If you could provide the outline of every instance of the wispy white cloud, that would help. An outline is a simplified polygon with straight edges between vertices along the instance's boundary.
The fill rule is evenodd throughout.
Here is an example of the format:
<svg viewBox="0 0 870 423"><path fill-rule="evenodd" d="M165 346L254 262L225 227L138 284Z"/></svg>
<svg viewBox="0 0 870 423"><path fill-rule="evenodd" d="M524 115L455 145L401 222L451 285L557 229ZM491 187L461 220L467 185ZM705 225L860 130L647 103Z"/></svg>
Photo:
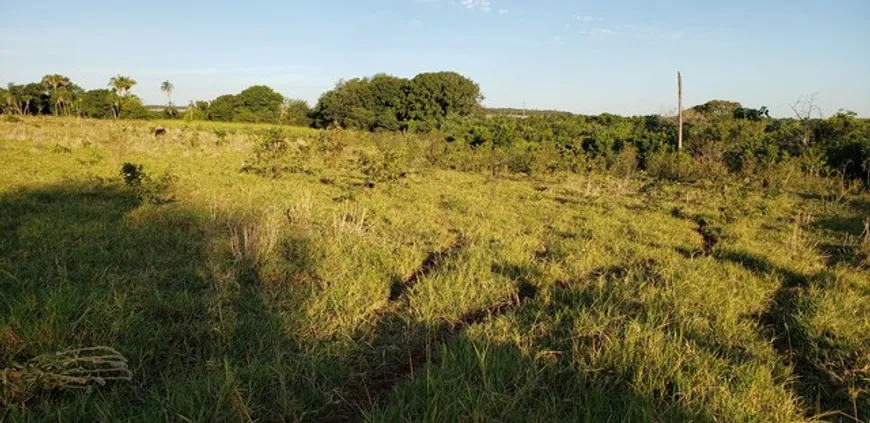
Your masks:
<svg viewBox="0 0 870 423"><path fill-rule="evenodd" d="M625 24L613 26L606 26L579 29L579 34L599 39L624 38L631 38L639 40L644 40L666 42L675 42L684 39L686 35L684 31L666 28L656 28L644 25ZM585 17L579 17L575 16L572 21L593 22ZM566 29L570 27L570 24L566 24Z"/></svg>
<svg viewBox="0 0 870 423"><path fill-rule="evenodd" d="M550 37L548 41L551 44L560 44L562 40L561 36L555 35L551 37Z"/></svg>
<svg viewBox="0 0 870 423"><path fill-rule="evenodd" d="M499 9L498 14L503 15L505 15L509 13L509 10L507 9Z"/></svg>
<svg viewBox="0 0 870 423"><path fill-rule="evenodd" d="M596 16L591 16L585 15L583 16L575 14L573 15L572 16L572 20L582 22L586 22L601 21L604 19L603 18Z"/></svg>
<svg viewBox="0 0 870 423"><path fill-rule="evenodd" d="M660 41L678 41L684 38L685 34L685 31L663 28L655 28L643 25L630 25L622 25L620 28L624 30L626 34L636 39Z"/></svg>
<svg viewBox="0 0 870 423"><path fill-rule="evenodd" d="M493 11L492 0L412 0L413 3L423 5L427 5L437 7L449 6L462 8L468 10L473 10L488 13ZM507 14L507 9L497 9L499 14Z"/></svg>
<svg viewBox="0 0 870 423"><path fill-rule="evenodd" d="M463 7L467 9L477 9L485 13L491 12L491 0L460 0Z"/></svg>
<svg viewBox="0 0 870 423"><path fill-rule="evenodd" d="M610 38L615 36L620 33L612 29L606 28L593 28L591 29L585 29L580 31L581 34L590 36L596 38Z"/></svg>

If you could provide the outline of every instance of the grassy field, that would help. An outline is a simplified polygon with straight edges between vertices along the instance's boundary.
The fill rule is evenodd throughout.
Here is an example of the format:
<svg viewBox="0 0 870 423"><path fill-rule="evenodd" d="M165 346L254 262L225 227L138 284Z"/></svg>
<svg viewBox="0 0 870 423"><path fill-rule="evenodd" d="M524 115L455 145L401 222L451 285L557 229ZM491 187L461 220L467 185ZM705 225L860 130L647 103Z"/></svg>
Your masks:
<svg viewBox="0 0 870 423"><path fill-rule="evenodd" d="M870 194L838 180L811 177L783 166L775 178L680 184L655 181L633 171L528 176L515 174L460 172L426 164L436 141L399 134L373 134L201 123L118 122L65 119L30 119L0 123L0 362L3 386L0 421L636 421L763 422L870 421ZM70 349L109 346L127 359L88 359ZM280 137L282 159L276 163L266 145ZM122 374L129 367L131 380L100 380L99 376ZM151 136L154 126L167 126L166 137Z"/></svg>

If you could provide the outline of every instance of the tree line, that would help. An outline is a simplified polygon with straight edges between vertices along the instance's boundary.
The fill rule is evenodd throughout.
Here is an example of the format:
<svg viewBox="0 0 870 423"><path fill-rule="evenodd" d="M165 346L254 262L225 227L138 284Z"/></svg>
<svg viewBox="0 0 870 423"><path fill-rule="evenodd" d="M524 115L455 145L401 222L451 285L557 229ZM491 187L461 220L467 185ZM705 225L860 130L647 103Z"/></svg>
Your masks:
<svg viewBox="0 0 870 423"><path fill-rule="evenodd" d="M9 83L5 89L0 88L0 99L3 113L13 115L40 115L73 116L97 118L118 118L141 119L153 117L139 97L130 92L137 83L134 79L120 75L110 78L106 89L85 90L65 76L57 74L46 75L38 82L23 84Z"/></svg>
<svg viewBox="0 0 870 423"><path fill-rule="evenodd" d="M421 73L410 80L380 73L370 78L358 78L340 81L334 89L323 94L313 110L305 101L286 97L266 85L252 86L236 94L222 95L210 101L191 101L182 112L171 100L175 87L170 81L161 82L160 89L167 97L167 103L161 112L152 111L131 91L138 84L133 78L121 75L113 76L104 89L85 90L65 76L57 74L47 75L37 82L22 84L10 83L5 89L1 88L2 112L6 114L73 116L92 118L123 118L130 119L171 118L236 122L284 124L322 128L335 127L370 130L422 130L436 127L446 117L453 114L464 116L480 111L482 98L478 84L454 72Z"/></svg>
<svg viewBox="0 0 870 423"><path fill-rule="evenodd" d="M130 77L118 75L109 80L106 88L86 91L61 74L47 75L37 82L0 88L1 112L12 115L49 115L132 119L165 118L279 124L372 131L401 131L435 134L450 144L507 152L515 171L526 171L533 156L546 152L553 157L548 166L571 170L591 161L611 165L627 154L632 155L640 168L673 168L680 174L681 157L672 158L673 163L661 160L663 156L674 152L678 130L675 119L657 115L626 117L609 114L587 116L561 112L529 112L518 109L484 109L481 103L484 98L477 83L455 72L420 73L409 79L383 74L340 81L333 89L324 93L312 109L305 101L288 98L265 85L252 86L236 94L221 95L213 100L191 102L182 112L172 103L173 83L165 80L159 87L167 97L167 105L159 112L150 111L132 91L138 83ZM870 122L848 111L841 111L826 119L810 97L791 105L795 115L790 118L771 118L766 107L752 108L733 101L714 100L685 110L685 150L682 156L720 165L729 172L743 172L797 158L809 172L834 169L845 175L861 179L870 184Z"/></svg>

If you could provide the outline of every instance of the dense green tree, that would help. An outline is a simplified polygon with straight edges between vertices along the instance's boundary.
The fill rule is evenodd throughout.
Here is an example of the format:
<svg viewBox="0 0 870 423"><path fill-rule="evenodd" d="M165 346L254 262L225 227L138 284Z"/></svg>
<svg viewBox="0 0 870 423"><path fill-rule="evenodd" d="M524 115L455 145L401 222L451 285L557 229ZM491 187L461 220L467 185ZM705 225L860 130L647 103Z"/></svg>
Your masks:
<svg viewBox="0 0 870 423"><path fill-rule="evenodd" d="M149 119L155 117L155 116L144 104L138 96L128 93L128 94L120 98L120 111L121 109L120 117L126 119Z"/></svg>
<svg viewBox="0 0 870 423"><path fill-rule="evenodd" d="M833 168L841 172L845 175L863 180L866 184L870 185L870 121L863 119L859 119L855 113L847 110L840 110L837 114L824 121L820 121L814 137L825 146L827 163Z"/></svg>
<svg viewBox="0 0 870 423"><path fill-rule="evenodd" d="M264 85L255 85L244 90L237 95L238 99L243 107L256 115L261 115L265 116L278 113L284 98L281 94L269 87Z"/></svg>
<svg viewBox="0 0 870 423"><path fill-rule="evenodd" d="M218 97L214 100L210 102L207 113L208 119L218 121L232 121L235 119L237 111L241 108L243 104L241 100L236 95L226 94Z"/></svg>
<svg viewBox="0 0 870 423"><path fill-rule="evenodd" d="M310 126L310 119L309 117L311 110L307 102L295 99L285 98L281 105L280 112L279 123L300 126Z"/></svg>
<svg viewBox="0 0 870 423"><path fill-rule="evenodd" d="M401 121L407 118L407 108L406 95L410 82L405 79L385 74L377 74L369 80L371 95L371 100L374 104L374 122L370 125L370 129L398 130L401 126Z"/></svg>
<svg viewBox="0 0 870 423"><path fill-rule="evenodd" d="M336 125L348 128L375 130L379 129L396 130L409 127L418 128L428 128L437 127L448 115L467 116L479 111L482 98L479 88L476 83L458 74L451 72L421 74L410 80L383 74L379 74L369 78L356 78L339 82L334 89L323 94L312 112L313 122L316 127L327 127Z"/></svg>
<svg viewBox="0 0 870 423"><path fill-rule="evenodd" d="M769 118L770 117L768 108L765 105L757 109L742 107L738 107L733 111L733 115L734 119L742 119L746 120L759 121L764 118Z"/></svg>
<svg viewBox="0 0 870 423"><path fill-rule="evenodd" d="M339 82L334 89L323 94L312 112L315 126L323 128L335 125L356 129L369 129L374 121L376 105L376 101L368 78L356 78Z"/></svg>
<svg viewBox="0 0 870 423"><path fill-rule="evenodd" d="M207 114L208 111L210 106L210 102L206 101L196 101L191 103L201 112Z"/></svg>
<svg viewBox="0 0 870 423"><path fill-rule="evenodd" d="M408 110L408 118L413 120L438 121L453 113L464 117L481 110L480 103L483 99L478 85L469 79L455 72L439 72L435 73L423 73L418 75L411 80L407 89L406 99Z"/></svg>
<svg viewBox="0 0 870 423"><path fill-rule="evenodd" d="M7 107L16 109L16 113L23 114L35 114L50 113L52 110L52 99L48 89L41 83L31 83L24 85L18 85L10 83L7 87L9 94L5 100Z"/></svg>
<svg viewBox="0 0 870 423"><path fill-rule="evenodd" d="M282 116L286 116L289 112L284 107L285 98L268 86L259 85L250 87L235 95L221 95L210 103L198 102L198 107L210 120L267 123L280 123Z"/></svg>
<svg viewBox="0 0 870 423"><path fill-rule="evenodd" d="M712 100L703 104L695 106L689 110L696 112L710 120L717 120L727 118L732 118L736 109L743 108L741 104L737 102L721 100Z"/></svg>
<svg viewBox="0 0 870 423"><path fill-rule="evenodd" d="M114 117L113 107L119 101L117 93L112 90L106 89L96 89L87 91L83 96L83 100L81 106L81 112L83 116L91 118L100 118L102 119Z"/></svg>

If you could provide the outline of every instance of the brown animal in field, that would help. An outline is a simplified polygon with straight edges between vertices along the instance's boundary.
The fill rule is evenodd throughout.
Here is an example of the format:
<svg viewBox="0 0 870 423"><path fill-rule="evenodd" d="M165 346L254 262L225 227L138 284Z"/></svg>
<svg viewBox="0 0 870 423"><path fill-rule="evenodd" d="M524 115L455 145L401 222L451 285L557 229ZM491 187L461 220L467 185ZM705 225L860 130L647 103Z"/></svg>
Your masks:
<svg viewBox="0 0 870 423"><path fill-rule="evenodd" d="M154 136L157 137L161 137L165 135L166 135L166 129L162 127L159 127L154 130Z"/></svg>

